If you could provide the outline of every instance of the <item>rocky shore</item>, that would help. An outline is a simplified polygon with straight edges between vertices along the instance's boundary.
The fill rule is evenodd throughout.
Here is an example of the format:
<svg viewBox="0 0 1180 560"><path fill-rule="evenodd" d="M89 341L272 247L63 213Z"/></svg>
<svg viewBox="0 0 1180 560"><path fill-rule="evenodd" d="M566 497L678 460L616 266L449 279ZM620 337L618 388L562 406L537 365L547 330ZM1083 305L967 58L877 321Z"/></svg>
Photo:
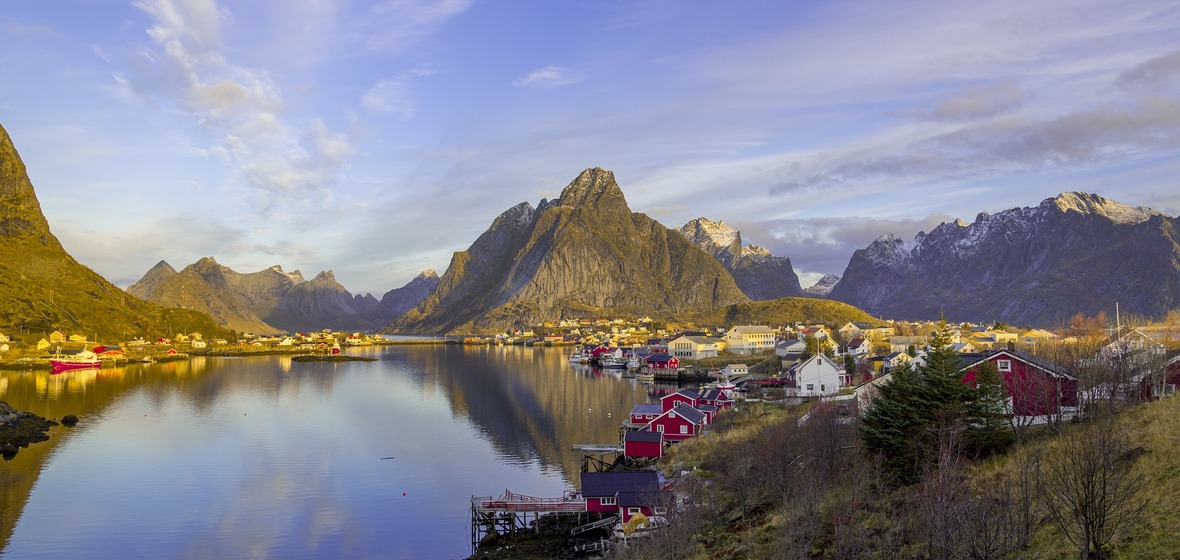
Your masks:
<svg viewBox="0 0 1180 560"><path fill-rule="evenodd" d="M34 443L49 440L47 433L52 426L57 426L58 422L41 417L29 412L17 411L5 402L0 402L0 454L6 459L11 459L20 449Z"/></svg>

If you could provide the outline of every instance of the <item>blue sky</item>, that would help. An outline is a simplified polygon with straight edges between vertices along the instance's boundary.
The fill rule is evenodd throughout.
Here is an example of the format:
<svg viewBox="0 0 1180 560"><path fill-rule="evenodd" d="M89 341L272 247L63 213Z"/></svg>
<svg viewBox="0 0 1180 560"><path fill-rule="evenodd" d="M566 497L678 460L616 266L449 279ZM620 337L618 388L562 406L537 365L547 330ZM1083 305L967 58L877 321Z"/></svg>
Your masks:
<svg viewBox="0 0 1180 560"><path fill-rule="evenodd" d="M349 291L377 295L402 285L425 268L444 271L453 252L466 249L500 212L519 202L552 198L586 167L613 169L630 206L673 228L702 215L738 227L745 239L791 259L806 285L823 273L842 273L852 252L888 231L907 239L944 221L1034 204L1065 191L1093 192L1120 202L1180 215L1180 3L1094 0L831 2L702 1L252 0L59 0L48 2L0 1L0 121L15 141L53 231L76 259L124 287L162 259L179 268L207 255L242 273L278 264L309 277L329 268Z"/></svg>

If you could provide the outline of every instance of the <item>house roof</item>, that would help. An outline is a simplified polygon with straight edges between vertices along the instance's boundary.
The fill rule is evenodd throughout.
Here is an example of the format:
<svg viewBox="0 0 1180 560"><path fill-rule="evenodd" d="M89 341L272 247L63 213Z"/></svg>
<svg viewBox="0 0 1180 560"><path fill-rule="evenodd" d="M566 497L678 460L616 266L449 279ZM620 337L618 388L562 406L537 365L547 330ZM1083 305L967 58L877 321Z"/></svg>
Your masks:
<svg viewBox="0 0 1180 560"><path fill-rule="evenodd" d="M849 342L848 347L853 348L859 347L865 343L866 339L862 337L856 337Z"/></svg>
<svg viewBox="0 0 1180 560"><path fill-rule="evenodd" d="M585 472L581 473L582 496L587 497L611 497L628 492L650 492L657 491L659 487L658 476L655 471L633 471L629 472Z"/></svg>
<svg viewBox="0 0 1180 560"><path fill-rule="evenodd" d="M702 400L716 401L723 400L733 400L728 395L719 389L713 388L705 391L701 396Z"/></svg>
<svg viewBox="0 0 1180 560"><path fill-rule="evenodd" d="M1005 356L1020 361L1045 372L1053 376L1076 380L1076 376L1068 372L1064 368L1020 351L1003 349L981 354L963 354L966 365L962 366L961 370L968 370L986 361ZM972 362L968 357L976 357Z"/></svg>
<svg viewBox="0 0 1180 560"><path fill-rule="evenodd" d="M631 409L630 414L634 415L647 414L653 414L657 415L662 413L664 408L659 404L637 404Z"/></svg>
<svg viewBox="0 0 1180 560"><path fill-rule="evenodd" d="M746 334L773 334L773 330L769 326L755 325L747 325L743 326L735 326L730 330Z"/></svg>
<svg viewBox="0 0 1180 560"><path fill-rule="evenodd" d="M678 361L679 360L669 354L659 353L654 353L644 358L645 363L668 363L675 359Z"/></svg>
<svg viewBox="0 0 1180 560"><path fill-rule="evenodd" d="M635 442L658 443L662 443L663 437L663 433L648 431L643 431L629 430L624 433L623 442Z"/></svg>
<svg viewBox="0 0 1180 560"><path fill-rule="evenodd" d="M663 415L675 413L691 423L696 424L701 424L705 421L706 417L705 413L694 407L679 403L677 405Z"/></svg>
<svg viewBox="0 0 1180 560"><path fill-rule="evenodd" d="M661 396L661 400L677 395L695 400L700 399L700 393L693 389L681 389L676 392L662 397Z"/></svg>

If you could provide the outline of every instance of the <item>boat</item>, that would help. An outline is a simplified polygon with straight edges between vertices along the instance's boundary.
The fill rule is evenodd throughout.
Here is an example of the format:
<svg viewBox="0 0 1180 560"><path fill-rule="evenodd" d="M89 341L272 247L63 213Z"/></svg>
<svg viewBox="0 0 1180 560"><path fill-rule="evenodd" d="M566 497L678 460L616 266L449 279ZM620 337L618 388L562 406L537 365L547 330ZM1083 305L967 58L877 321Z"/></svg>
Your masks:
<svg viewBox="0 0 1180 560"><path fill-rule="evenodd" d="M636 538L642 538L650 536L661 529L666 525L666 521L662 516L654 515L650 517L646 516L641 513L637 513L632 515L630 520L626 523L616 523L613 528L613 536L617 539L624 540Z"/></svg>
<svg viewBox="0 0 1180 560"><path fill-rule="evenodd" d="M633 351L630 356L627 362L627 366L626 366L629 371L637 372L642 369L644 364L643 360L641 356L639 356L638 351Z"/></svg>
<svg viewBox="0 0 1180 560"><path fill-rule="evenodd" d="M52 368L52 373L57 373L70 370L79 369L96 369L101 367L101 362L98 356L94 352L87 350L83 350L75 354L65 355L61 355L60 352L50 359L50 363Z"/></svg>
<svg viewBox="0 0 1180 560"><path fill-rule="evenodd" d="M599 364L601 368L614 369L623 369L627 368L628 360L623 357L623 353L621 349L616 349L613 353L600 355Z"/></svg>
<svg viewBox="0 0 1180 560"><path fill-rule="evenodd" d="M590 356L584 352L580 349L579 349L570 354L569 361L570 363L585 364L589 362Z"/></svg>

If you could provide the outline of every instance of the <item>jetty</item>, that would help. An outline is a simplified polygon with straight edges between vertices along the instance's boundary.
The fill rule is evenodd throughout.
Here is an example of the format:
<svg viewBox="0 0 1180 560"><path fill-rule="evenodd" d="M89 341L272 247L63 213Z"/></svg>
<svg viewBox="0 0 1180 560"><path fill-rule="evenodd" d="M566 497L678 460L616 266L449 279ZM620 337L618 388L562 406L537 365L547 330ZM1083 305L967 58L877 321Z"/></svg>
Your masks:
<svg viewBox="0 0 1180 560"><path fill-rule="evenodd" d="M483 497L473 496L471 500L471 541L473 552L483 540L491 535L514 535L529 529L531 521L532 531L539 532L540 528L538 521L543 514L587 514L586 500L576 491L567 491L563 496L555 498L542 498L518 494L506 489L503 495L497 498L489 496Z"/></svg>

